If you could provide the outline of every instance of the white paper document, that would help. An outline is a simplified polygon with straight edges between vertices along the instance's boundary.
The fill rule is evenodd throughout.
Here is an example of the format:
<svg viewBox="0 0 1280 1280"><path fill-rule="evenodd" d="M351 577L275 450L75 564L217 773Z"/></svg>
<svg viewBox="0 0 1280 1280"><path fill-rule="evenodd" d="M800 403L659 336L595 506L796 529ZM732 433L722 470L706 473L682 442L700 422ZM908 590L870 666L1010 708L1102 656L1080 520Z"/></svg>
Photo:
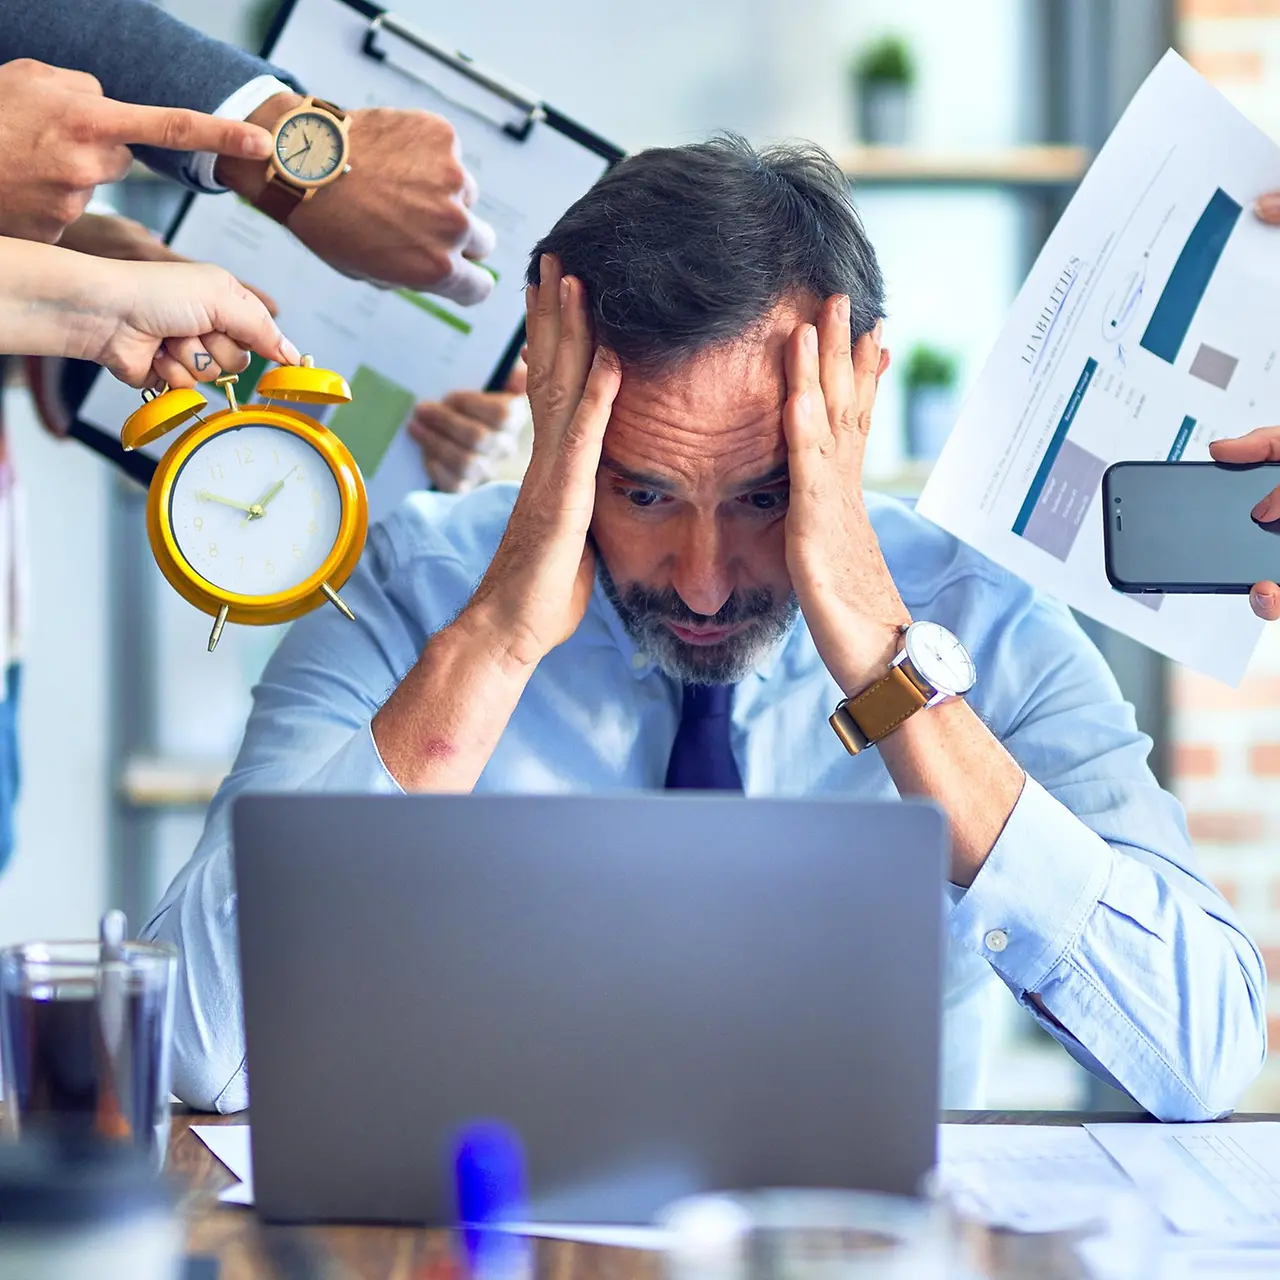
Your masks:
<svg viewBox="0 0 1280 1280"><path fill-rule="evenodd" d="M249 1205L253 1204L253 1195L250 1127L246 1125L192 1125L189 1131L204 1143L218 1160L239 1180L237 1184L222 1190L217 1198L222 1202Z"/></svg>
<svg viewBox="0 0 1280 1280"><path fill-rule="evenodd" d="M939 1126L939 1179L968 1215L989 1225L1027 1232L1064 1230L1102 1215L1117 1190L1131 1189L1132 1183L1091 1136L1079 1126L985 1125L944 1124Z"/></svg>
<svg viewBox="0 0 1280 1280"><path fill-rule="evenodd" d="M1230 683L1239 682L1261 630L1242 596L1126 596L1111 588L1104 569L1100 484L1106 466L1120 460L1206 460L1208 442L1280 420L1280 229L1264 226L1250 210L1256 196L1280 186L1280 149L1172 51L1148 77L1097 158L1037 260L918 503L921 513L1046 592L1169 656Z"/></svg>
<svg viewBox="0 0 1280 1280"><path fill-rule="evenodd" d="M663 1230L655 1226L569 1223L510 1223L504 1229L514 1234L628 1248L656 1250L664 1246L667 1236ZM218 1197L221 1202L250 1206L254 1204L251 1150L251 1130L249 1125L193 1125L190 1130L239 1181L236 1185L224 1189Z"/></svg>
<svg viewBox="0 0 1280 1280"><path fill-rule="evenodd" d="M1090 1125L1085 1127L1145 1195L1156 1204L1173 1228L1181 1233L1280 1242L1280 1122L1253 1122L1168 1125L1123 1123Z"/></svg>

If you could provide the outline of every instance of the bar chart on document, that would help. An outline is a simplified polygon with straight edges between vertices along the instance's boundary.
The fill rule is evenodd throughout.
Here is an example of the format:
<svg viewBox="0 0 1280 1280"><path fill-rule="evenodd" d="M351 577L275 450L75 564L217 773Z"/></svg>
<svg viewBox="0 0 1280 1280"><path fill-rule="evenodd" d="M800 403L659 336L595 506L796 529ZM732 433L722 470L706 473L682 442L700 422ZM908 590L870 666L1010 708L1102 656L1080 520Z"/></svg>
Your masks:
<svg viewBox="0 0 1280 1280"><path fill-rule="evenodd" d="M1206 460L1209 441L1280 420L1280 232L1259 223L1248 208L1259 193L1280 185L1280 151L1175 54L1170 53L1149 77L1096 161L1034 267L919 503L922 513L1039 587L1160 651L1232 683L1239 680L1260 632L1241 597L1124 595L1111 588L1104 571L1100 488L1103 471L1115 460Z"/></svg>

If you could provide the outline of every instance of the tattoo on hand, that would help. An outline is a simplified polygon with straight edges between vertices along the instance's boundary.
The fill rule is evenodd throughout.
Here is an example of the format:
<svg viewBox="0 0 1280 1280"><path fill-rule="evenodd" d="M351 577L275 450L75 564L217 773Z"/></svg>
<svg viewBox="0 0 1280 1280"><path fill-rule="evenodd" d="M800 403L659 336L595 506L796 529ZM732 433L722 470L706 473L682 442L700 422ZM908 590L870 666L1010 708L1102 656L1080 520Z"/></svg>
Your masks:
<svg viewBox="0 0 1280 1280"><path fill-rule="evenodd" d="M203 371L209 367L213 362L211 355L203 350L195 352L193 361L197 371Z"/></svg>

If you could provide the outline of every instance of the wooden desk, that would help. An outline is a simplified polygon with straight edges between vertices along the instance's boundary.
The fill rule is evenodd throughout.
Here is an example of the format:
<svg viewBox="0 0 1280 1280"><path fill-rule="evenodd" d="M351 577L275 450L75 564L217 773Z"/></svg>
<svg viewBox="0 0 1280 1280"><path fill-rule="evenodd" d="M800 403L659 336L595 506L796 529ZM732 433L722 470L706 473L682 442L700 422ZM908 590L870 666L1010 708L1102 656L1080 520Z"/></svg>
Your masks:
<svg viewBox="0 0 1280 1280"><path fill-rule="evenodd" d="M263 1227L251 1210L217 1203L216 1192L235 1181L198 1138L186 1132L191 1124L243 1123L245 1118L175 1114L170 1145L170 1167L191 1187L189 1251L220 1258L220 1280L322 1280L441 1280L449 1250L448 1233L439 1230L369 1227ZM538 1280L659 1280L660 1266L657 1256L641 1251L540 1239L535 1245ZM1008 1276L1033 1276L1045 1280L1077 1274L1059 1237L1007 1237L1000 1257ZM952 1123L1073 1125L1103 1121L1149 1122L1148 1118L1129 1113L1007 1112L946 1112L942 1119ZM1239 1115L1232 1120L1275 1119L1271 1116Z"/></svg>

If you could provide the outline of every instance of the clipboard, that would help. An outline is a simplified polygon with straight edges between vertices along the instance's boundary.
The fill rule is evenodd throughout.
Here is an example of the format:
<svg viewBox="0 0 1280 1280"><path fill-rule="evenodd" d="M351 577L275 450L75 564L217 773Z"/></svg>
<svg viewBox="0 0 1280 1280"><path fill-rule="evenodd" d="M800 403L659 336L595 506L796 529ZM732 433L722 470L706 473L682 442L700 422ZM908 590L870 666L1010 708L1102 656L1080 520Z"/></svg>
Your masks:
<svg viewBox="0 0 1280 1280"><path fill-rule="evenodd" d="M548 105L543 99L367 0L286 0L267 37L263 55L297 77L308 90L350 109L377 105L425 108L446 117L459 135L464 161L481 186L475 212L496 228L499 245L486 264L496 277L493 295L479 307L465 308L429 294L384 289L351 280L328 267L279 226L233 195L187 194L165 238L178 252L223 266L273 295L280 305L280 324L299 348L352 383L355 401L330 414L326 423L348 443L365 476L373 519L384 515L410 491L430 483L415 445L402 429L415 403L461 388L501 389L524 341L523 274L529 251L560 215L624 154L620 149ZM69 371L63 393L74 408L71 435L145 485L167 441L147 447L150 456L123 453L118 442L119 427L138 402L138 392L92 368ZM241 381L257 381L254 362Z"/></svg>

